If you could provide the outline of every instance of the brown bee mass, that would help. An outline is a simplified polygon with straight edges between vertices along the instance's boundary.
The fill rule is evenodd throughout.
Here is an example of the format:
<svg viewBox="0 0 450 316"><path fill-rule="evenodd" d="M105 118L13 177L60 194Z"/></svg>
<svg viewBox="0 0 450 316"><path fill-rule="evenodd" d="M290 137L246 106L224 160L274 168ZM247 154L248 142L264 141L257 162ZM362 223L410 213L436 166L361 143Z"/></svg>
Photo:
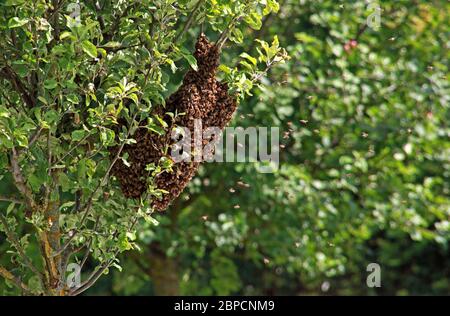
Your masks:
<svg viewBox="0 0 450 316"><path fill-rule="evenodd" d="M237 106L236 98L228 94L228 87L226 83L216 81L216 74L219 63L219 49L202 34L196 43L194 55L197 61L198 71L191 70L187 72L179 89L167 99L166 108L158 107L154 113L158 115L169 125L167 134L161 136L145 129L138 129L134 136L136 143L123 146L123 153L128 153L129 167L124 164L122 160L117 160L111 172L119 180L123 194L128 198L139 198L148 188L148 172L145 167L153 162L156 166L161 158L169 155L164 153L174 142L171 138L170 132L174 127L179 126L189 129L192 136L194 131L194 120L201 120L203 128L216 127L222 129L229 123ZM198 170L200 163L193 161L176 163L173 167L173 172L164 172L156 176L153 185L157 188L167 191L160 200L156 199L152 202L155 210L164 210L183 190ZM186 114L178 116L173 120L165 114L166 112ZM111 148L111 155L117 154L118 147ZM202 146L206 145L212 140L203 140Z"/></svg>

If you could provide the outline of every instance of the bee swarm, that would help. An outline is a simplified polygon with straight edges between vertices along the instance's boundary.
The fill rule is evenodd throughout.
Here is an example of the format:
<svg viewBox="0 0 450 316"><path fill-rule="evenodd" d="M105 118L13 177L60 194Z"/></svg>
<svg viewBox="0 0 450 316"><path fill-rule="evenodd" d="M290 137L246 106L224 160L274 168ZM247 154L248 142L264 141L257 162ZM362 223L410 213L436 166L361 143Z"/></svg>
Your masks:
<svg viewBox="0 0 450 316"><path fill-rule="evenodd" d="M164 153L164 148L170 148L173 143L170 131L177 126L189 129L192 136L194 131L194 120L201 119L203 128L212 127L217 127L222 130L230 121L237 107L236 98L228 94L228 84L216 81L216 74L219 63L220 50L202 34L197 41L194 55L197 61L198 71L189 70L186 74L181 85L177 91L168 98L165 108L161 107L155 108L155 113L164 119L169 126L166 135L160 135L143 128L137 130L134 136L136 143L125 145L121 154L128 153L128 160L130 167L126 166L120 158L112 168L112 173L119 180L123 194L128 198L139 198L148 188L148 172L145 167L153 162L156 166L161 158L169 155ZM173 172L164 172L156 176L153 183L156 188L167 191L160 200L155 199L152 204L155 210L161 211L166 209L173 200L181 193L198 170L200 163L191 160L190 162L180 162L173 165ZM163 113L174 112L186 114L178 116L174 120ZM113 156L117 153L118 147L113 147L110 152ZM203 147L213 140L203 140Z"/></svg>

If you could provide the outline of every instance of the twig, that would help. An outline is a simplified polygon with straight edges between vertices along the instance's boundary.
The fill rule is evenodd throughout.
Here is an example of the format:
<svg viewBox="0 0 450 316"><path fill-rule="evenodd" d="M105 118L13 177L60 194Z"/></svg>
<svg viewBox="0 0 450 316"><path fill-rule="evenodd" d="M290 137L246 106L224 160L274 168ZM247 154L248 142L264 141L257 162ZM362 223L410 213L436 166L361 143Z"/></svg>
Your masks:
<svg viewBox="0 0 450 316"><path fill-rule="evenodd" d="M0 276L1 276L7 280L12 282L13 283L24 292L28 294L33 294L33 293L26 284L23 283L20 279L20 278L14 275L9 271L3 267L1 265L0 267Z"/></svg>
<svg viewBox="0 0 450 316"><path fill-rule="evenodd" d="M44 281L42 273L36 268L27 256L26 254L15 235L15 234L9 227L6 219L4 215L0 214L0 220L3 226L8 239L10 242L18 252L19 255L27 267L37 276L38 276L42 284L44 285Z"/></svg>
<svg viewBox="0 0 450 316"><path fill-rule="evenodd" d="M120 155L131 132L132 126L128 130L126 138L121 144L116 154L104 176L90 195L88 199L80 209L85 211L84 212L80 222L79 227L82 227L88 216L92 207L93 201L96 194L101 187L105 185L114 166L120 157ZM71 239L68 240L62 247L62 249L67 249L67 248L75 236L79 231L75 231ZM133 117L132 122L134 122L138 114L137 110Z"/></svg>
<svg viewBox="0 0 450 316"><path fill-rule="evenodd" d="M141 43L137 44L136 44L121 46L115 47L99 46L99 48L101 48L105 49L108 53L111 52L116 53L114 52L119 52L119 51L133 48L141 46Z"/></svg>
<svg viewBox="0 0 450 316"><path fill-rule="evenodd" d="M116 17L110 29L109 30L104 36L105 41L110 41L114 36L120 25L120 20L125 17L128 13L136 4L137 3L132 3L124 9L124 10L120 15ZM101 8L97 9L100 10L101 10ZM105 30L105 28L102 29Z"/></svg>
<svg viewBox="0 0 450 316"><path fill-rule="evenodd" d="M37 141L40 136L43 129L42 127L39 127L30 137L28 140L28 145L26 148L22 148L18 150L17 151L17 156L19 156L23 153L28 149L30 149L33 144Z"/></svg>
<svg viewBox="0 0 450 316"><path fill-rule="evenodd" d="M30 108L34 107L35 103L35 101L32 97L27 91L28 91L28 89L9 65L7 65L1 69L0 70L0 75L11 83L12 86L19 94L27 105Z"/></svg>
<svg viewBox="0 0 450 316"><path fill-rule="evenodd" d="M101 187L105 185L109 176L109 175L118 159L119 159L126 142L126 141L131 134L132 126L130 126L127 133L126 138L125 140L123 140L118 150L107 171L104 176L99 183L96 188L92 193L90 197L87 202L86 202L84 207L81 208L82 210L86 208L88 210L86 210L81 222L80 225L82 225L88 214L89 210L92 205L93 199L95 195L100 188ZM137 110L133 117L132 122L133 124L139 112Z"/></svg>
<svg viewBox="0 0 450 316"><path fill-rule="evenodd" d="M84 142L86 139L92 135L89 133L79 141L70 149L65 153L63 157L57 160L50 169L52 169L60 163L69 155Z"/></svg>
<svg viewBox="0 0 450 316"><path fill-rule="evenodd" d="M90 276L87 281L83 283L84 284L72 292L71 291L70 296L76 296L82 293L91 287L101 276L107 268L111 265L111 261L108 261L107 263L99 267L99 269L93 272Z"/></svg>
<svg viewBox="0 0 450 316"><path fill-rule="evenodd" d="M108 269L114 261L114 258L109 260L105 263L101 265L100 265L99 269L91 273L89 277L81 286L70 293L71 296L75 296L80 294L82 293L91 287L99 279L106 269ZM137 215L134 220L132 222L130 226L129 230L132 230L136 224L138 220L138 219ZM117 250L114 257L118 255L119 254L119 250Z"/></svg>
<svg viewBox="0 0 450 316"><path fill-rule="evenodd" d="M58 251L53 253L51 256L52 258L61 255L68 247L74 238L75 238L76 234L74 234L78 231L72 231L72 234L67 241Z"/></svg>
<svg viewBox="0 0 450 316"><path fill-rule="evenodd" d="M0 201L5 202L11 202L19 204L24 204L24 201L14 197L9 197L1 195L0 196Z"/></svg>
<svg viewBox="0 0 450 316"><path fill-rule="evenodd" d="M194 20L196 14L201 5L204 1L205 0L198 0L198 1L191 12L190 13L186 22L183 28L180 33L177 34L174 40L174 43L177 43L178 41L190 27L192 23Z"/></svg>
<svg viewBox="0 0 450 316"><path fill-rule="evenodd" d="M216 43L216 45L220 51L226 42L227 41L229 32L234 28L236 24L240 22L242 20L243 16L235 16L230 22L227 27L222 33Z"/></svg>
<svg viewBox="0 0 450 316"><path fill-rule="evenodd" d="M51 140L50 142L51 136L51 131L49 128L47 131L47 159L48 168L47 173L49 179L51 179L52 173L52 167L51 169L52 163L52 159ZM45 191L44 210L47 210L49 203L52 183L49 181L51 183L46 183L45 186Z"/></svg>
<svg viewBox="0 0 450 316"><path fill-rule="evenodd" d="M21 171L18 160L18 154L14 146L12 149L11 162L12 173L15 184L20 193L22 194L25 199L27 206L31 209L31 213L36 210L36 204L33 198L33 195L31 190L27 185L26 181Z"/></svg>
<svg viewBox="0 0 450 316"><path fill-rule="evenodd" d="M59 0L57 6L53 7L53 11L49 12L52 14L46 19L48 20L52 20L55 14L58 13L59 10L62 6L63 8L63 5L65 1L66 0L61 0L60 2Z"/></svg>
<svg viewBox="0 0 450 316"><path fill-rule="evenodd" d="M89 256L92 245L93 240L93 236L91 236L88 244L87 247L85 254L81 262L80 267L80 271L83 269L84 265L87 260ZM98 227L99 222L100 218L100 216L98 216L96 220L96 222L94 226L94 233Z"/></svg>
<svg viewBox="0 0 450 316"><path fill-rule="evenodd" d="M105 22L101 11L102 9L98 1L94 0L94 5L97 12L97 19L99 23L101 30L105 30L106 26L105 27Z"/></svg>

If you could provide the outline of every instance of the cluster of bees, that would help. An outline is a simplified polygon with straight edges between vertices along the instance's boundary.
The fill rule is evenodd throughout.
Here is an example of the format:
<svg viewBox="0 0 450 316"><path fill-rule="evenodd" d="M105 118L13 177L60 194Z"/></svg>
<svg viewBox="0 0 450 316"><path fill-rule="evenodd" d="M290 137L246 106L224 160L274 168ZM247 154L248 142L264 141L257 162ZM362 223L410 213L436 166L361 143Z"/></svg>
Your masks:
<svg viewBox="0 0 450 316"><path fill-rule="evenodd" d="M197 61L197 71L191 69L184 76L182 86L166 100L166 106L157 108L154 113L163 119L168 125L167 131L163 136L143 128L138 129L134 136L136 143L124 145L122 155L126 153L128 164L119 159L113 167L112 174L119 180L123 194L128 198L140 198L147 190L148 186L149 172L146 168L149 164L158 164L164 156L170 159L170 153L165 152L165 148L171 148L174 142L171 136L171 130L177 127L189 128L192 136L194 131L194 120L201 120L203 128L212 127L217 127L222 130L230 121L237 107L236 97L229 95L227 84L219 82L216 78L217 69L219 65L220 50L217 46L209 42L205 35L201 34L196 43L194 55ZM171 172L162 172L156 176L151 184L154 188L167 191L161 198L153 201L154 209L160 211L165 210L169 205L183 190L198 170L201 161L191 159L191 161L184 161L174 164ZM208 145L214 138L203 139L203 146ZM185 113L175 117L167 115L166 113ZM111 148L111 155L115 154L119 148Z"/></svg>

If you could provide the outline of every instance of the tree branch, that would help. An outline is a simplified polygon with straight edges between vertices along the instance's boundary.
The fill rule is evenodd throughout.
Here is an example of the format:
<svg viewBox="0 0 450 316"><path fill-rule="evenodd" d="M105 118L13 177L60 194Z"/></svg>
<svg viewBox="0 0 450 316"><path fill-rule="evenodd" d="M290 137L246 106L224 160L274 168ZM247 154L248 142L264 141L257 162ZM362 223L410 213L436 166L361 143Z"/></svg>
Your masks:
<svg viewBox="0 0 450 316"><path fill-rule="evenodd" d="M51 169L55 168L59 163L63 162L64 159L68 156L77 148L92 135L89 133L79 141L71 148L65 153L63 157L59 159L54 163L53 164L50 168Z"/></svg>
<svg viewBox="0 0 450 316"><path fill-rule="evenodd" d="M37 141L40 136L43 129L42 127L39 127L30 137L28 140L28 144L27 148L24 148L17 150L17 156L20 156L25 150L30 149L33 144Z"/></svg>
<svg viewBox="0 0 450 316"><path fill-rule="evenodd" d="M26 255L24 250L20 244L14 232L10 229L6 219L4 215L0 214L0 222L1 222L3 226L8 239L13 246L17 251L19 255L27 267L37 276L38 276L42 283L43 286L44 284L43 277L41 272L37 269Z"/></svg>
<svg viewBox="0 0 450 316"><path fill-rule="evenodd" d="M93 236L91 236L85 253L80 265L80 270L82 270L89 256L93 241ZM98 216L96 222L94 226L94 231L96 231L97 230L100 219L100 216Z"/></svg>
<svg viewBox="0 0 450 316"><path fill-rule="evenodd" d="M29 287L20 280L20 278L14 275L9 271L3 267L1 265L0 267L0 276L13 283L24 292L28 294L34 294L29 288Z"/></svg>
<svg viewBox="0 0 450 316"><path fill-rule="evenodd" d="M82 293L94 285L104 272L107 269L111 266L114 261L116 256L119 254L120 250L119 249L115 251L115 256L111 259L101 265L100 266L97 270L91 273L91 274L85 282L78 288L74 290L69 294L72 296L76 296ZM137 215L132 222L128 230L131 231L137 223L139 219ZM111 249L112 250L108 250L108 252L113 250ZM118 234L114 234L115 236Z"/></svg>
<svg viewBox="0 0 450 316"><path fill-rule="evenodd" d="M70 293L70 296L76 296L82 293L88 289L99 279L106 269L110 266L112 262L108 260L108 262L100 266L98 270L94 271L89 277L87 281L84 282L81 286Z"/></svg>
<svg viewBox="0 0 450 316"><path fill-rule="evenodd" d="M118 29L120 25L120 20L125 17L128 13L136 4L137 3L132 3L124 9L124 10L121 14L116 17L110 29L104 35L104 40L107 42L111 40L114 36ZM97 10L101 10L101 8L97 8ZM101 24L100 20L99 23ZM102 29L105 30L105 28Z"/></svg>
<svg viewBox="0 0 450 316"><path fill-rule="evenodd" d="M221 34L219 37L219 38L216 43L216 47L217 46L220 51L228 39L228 35L231 31L236 25L238 23L242 20L243 16L235 16L230 22L227 27Z"/></svg>
<svg viewBox="0 0 450 316"><path fill-rule="evenodd" d="M35 105L35 101L29 93L27 92L28 90L13 69L6 65L6 66L0 69L0 75L5 79L10 82L12 86L21 96L23 100L29 108L33 108Z"/></svg>
<svg viewBox="0 0 450 316"><path fill-rule="evenodd" d="M18 158L18 153L14 146L12 149L11 162L11 166L13 178L16 186L19 191L23 196L25 200L26 204L30 209L31 212L34 212L37 208L36 204L33 198L33 195L31 190L28 186L20 168Z"/></svg>
<svg viewBox="0 0 450 316"><path fill-rule="evenodd" d="M9 197L1 195L0 196L0 201L5 202L11 202L19 204L24 204L24 201L19 199L15 197Z"/></svg>
<svg viewBox="0 0 450 316"><path fill-rule="evenodd" d="M83 215L80 221L79 227L81 228L87 219L93 204L95 196L99 189L107 183L110 174L115 164L119 159L126 142L126 139L128 139L131 134L132 126L129 127L125 140L123 140L117 152L105 174L94 190L90 195L87 201L81 206L80 211L84 211ZM73 234L69 240L63 245L61 249L67 249L71 242L74 238L77 233L78 235L78 230L73 233ZM137 110L132 119L133 124L139 112Z"/></svg>
<svg viewBox="0 0 450 316"><path fill-rule="evenodd" d="M194 20L196 14L201 5L204 1L205 0L198 0L198 1L191 12L190 13L186 22L183 28L179 34L178 33L174 40L174 43L177 43L178 41L190 27L192 23Z"/></svg>

